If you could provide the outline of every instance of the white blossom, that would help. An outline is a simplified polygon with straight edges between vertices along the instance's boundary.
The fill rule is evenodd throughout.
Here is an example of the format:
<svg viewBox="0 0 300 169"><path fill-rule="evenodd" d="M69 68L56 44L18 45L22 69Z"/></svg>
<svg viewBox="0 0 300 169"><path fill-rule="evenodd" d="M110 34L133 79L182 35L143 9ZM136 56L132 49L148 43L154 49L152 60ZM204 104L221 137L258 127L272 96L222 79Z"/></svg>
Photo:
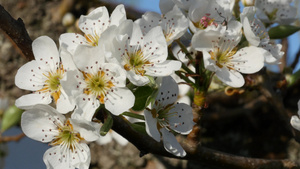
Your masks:
<svg viewBox="0 0 300 169"><path fill-rule="evenodd" d="M265 55L264 53L266 63L279 63L282 56L283 56L284 52L281 51L282 45L280 44L275 44L272 40L271 42L267 31L262 22L254 17L255 13L255 7L245 7L243 11L240 16L241 18L241 23L242 21L245 36L250 44L251 45L261 47L266 50L265 51Z"/></svg>
<svg viewBox="0 0 300 169"><path fill-rule="evenodd" d="M159 26L153 28L144 36L138 24L134 23L131 21L125 21L119 26L118 31L119 36L115 40L111 47L113 49L111 57L108 57L109 62L113 62L118 63L125 69L127 73L127 77L133 84L138 86L142 86L150 82L149 78L146 76L152 76L156 77L163 76L167 76L171 74L175 71L180 69L181 65L180 61L167 60L168 52L166 40L163 34L161 27Z"/></svg>
<svg viewBox="0 0 300 169"><path fill-rule="evenodd" d="M143 35L147 33L153 28L157 26L161 26L168 45L169 45L175 40L181 37L186 31L188 27L188 20L183 14L177 6L175 5L172 10L161 16L160 14L153 12L148 12L143 15L141 19L136 20L135 22L139 24L141 28Z"/></svg>
<svg viewBox="0 0 300 169"><path fill-rule="evenodd" d="M149 135L154 139L160 143L161 137L166 150L174 155L182 157L186 155L186 153L179 143L177 141L175 137L172 132L173 131L185 135L190 133L194 124L193 119L192 108L186 104L182 103L173 103L177 100L178 94L178 86L174 80L169 76L163 78L161 87L156 97L155 101L151 107L151 109L147 108L144 112L146 125L146 130Z"/></svg>
<svg viewBox="0 0 300 169"><path fill-rule="evenodd" d="M60 36L60 40L61 46L65 48L73 55L78 45L91 46L97 46L101 43L102 44L109 43L109 39L112 39L114 29L122 22L126 19L126 14L125 10L124 5L120 4L122 5L118 5L112 13L110 17L106 7L99 7L94 10L87 15L82 15L79 20L78 26L84 34L84 35L79 34L75 33L65 33ZM102 33L106 32L106 34Z"/></svg>
<svg viewBox="0 0 300 169"><path fill-rule="evenodd" d="M54 109L48 105L36 105L31 109L26 111L22 114L21 125L22 129L26 136L30 137L32 139L45 143L49 142L49 145L53 147L49 149L44 153L43 160L46 165L47 169L73 169L77 168L84 169L88 169L90 164L91 157L89 148L86 143L97 140L99 137L99 131L100 129L99 124L88 121L69 118L65 118L64 116L60 114Z"/></svg>
<svg viewBox="0 0 300 169"><path fill-rule="evenodd" d="M66 113L74 108L74 105L70 103L70 101L61 85L61 81L66 78L66 71L74 69L73 63L70 59L71 56L66 52L61 50L60 54L53 40L46 36L42 36L34 40L32 44L35 60L29 62L22 66L18 71L15 77L15 83L19 88L28 90L33 91L33 93L25 95L16 100L16 106L20 108L24 108L32 106L38 104L50 104L52 101L52 97L55 102L58 110L58 111L62 113Z"/></svg>
<svg viewBox="0 0 300 169"><path fill-rule="evenodd" d="M297 9L295 6L291 6L292 0L255 0L255 6L257 9L256 13L257 13L258 18L265 23L273 23L286 24L290 24L296 20L297 18Z"/></svg>
<svg viewBox="0 0 300 169"><path fill-rule="evenodd" d="M71 97L76 97L75 101L77 108L71 117L79 116L87 120L91 120L94 114L96 109L102 104L104 104L106 109L110 111L113 115L118 115L129 109L133 106L135 99L133 94L126 86L126 74L125 70L121 68L118 64L112 63L107 63L105 60L105 54L104 50L98 50L102 48L100 47L96 48L92 47L87 47L79 46L75 52L73 57L76 65L80 71L72 71L68 72L68 80L61 84L66 87L66 93Z"/></svg>
<svg viewBox="0 0 300 169"><path fill-rule="evenodd" d="M216 27L220 24L226 25L230 26L231 25L230 21L234 21L235 20L231 20L232 16L232 2L229 0L221 1L223 0L209 0L211 1L203 0L199 0L193 2L189 9L189 15L190 23L189 25L191 30L195 33L200 30L203 30L210 26L212 26Z"/></svg>
<svg viewBox="0 0 300 169"><path fill-rule="evenodd" d="M250 74L257 72L264 66L264 58L263 54L264 50L258 47L251 46L238 49L237 46L241 38L241 31L237 32L233 32L227 31L225 27L218 27L218 29L207 29L203 31L200 31L195 34L192 39L192 46L197 50L203 52L203 57L205 68L211 71L215 72L216 76L222 81L228 85L234 87L239 87L243 86L245 82L243 77L241 73Z"/></svg>

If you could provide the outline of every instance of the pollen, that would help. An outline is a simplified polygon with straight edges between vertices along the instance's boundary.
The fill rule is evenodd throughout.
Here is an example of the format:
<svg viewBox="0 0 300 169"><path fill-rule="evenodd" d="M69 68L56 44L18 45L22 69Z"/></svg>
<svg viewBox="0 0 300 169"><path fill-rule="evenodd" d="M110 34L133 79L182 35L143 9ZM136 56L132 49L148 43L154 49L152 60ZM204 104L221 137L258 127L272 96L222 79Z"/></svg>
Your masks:
<svg viewBox="0 0 300 169"><path fill-rule="evenodd" d="M64 72L64 70L62 64L55 72L47 72L47 74L43 74L46 78L43 88L37 91L38 92L46 93L49 92L55 101L55 103L56 103L60 96L61 92L60 90L61 88L60 80L63 78Z"/></svg>
<svg viewBox="0 0 300 169"><path fill-rule="evenodd" d="M232 49L233 50L228 49L224 51L220 50L220 48L215 48L214 51L210 51L211 59L215 61L216 65L220 68L223 68L223 66L227 66L228 69L232 69L232 67L230 63L233 55L235 54L237 50L236 48Z"/></svg>
<svg viewBox="0 0 300 169"><path fill-rule="evenodd" d="M58 125L58 132L59 132L57 136L55 136L54 140L49 144L52 146L60 145L62 146L66 146L73 152L76 148L76 146L74 146L80 142L80 141L84 140L80 135L79 133L75 132L74 133L73 126L68 119L63 125Z"/></svg>
<svg viewBox="0 0 300 169"><path fill-rule="evenodd" d="M96 32L92 35L93 34L85 34L84 36L86 39L87 44L91 45L92 46L98 46L98 42L100 37Z"/></svg>
<svg viewBox="0 0 300 169"><path fill-rule="evenodd" d="M126 60L126 64L124 65L124 69L128 71L131 70L132 70L137 74L143 76L146 72L147 71L143 68L147 65L151 64L144 56L142 51L140 49L132 53L127 53L128 58Z"/></svg>
<svg viewBox="0 0 300 169"><path fill-rule="evenodd" d="M205 15L207 16L203 16L200 20L200 21L192 24L196 25L194 26L200 29L205 29L209 26L214 25L217 27L218 25L215 21L215 19L208 17L211 15L207 14Z"/></svg>
<svg viewBox="0 0 300 169"><path fill-rule="evenodd" d="M105 100L104 99L108 91L110 91L113 86L114 88L114 83L112 82L112 78L107 74L103 71L99 71L95 74L83 73L87 86L84 90L84 93L88 95L93 95L103 104Z"/></svg>

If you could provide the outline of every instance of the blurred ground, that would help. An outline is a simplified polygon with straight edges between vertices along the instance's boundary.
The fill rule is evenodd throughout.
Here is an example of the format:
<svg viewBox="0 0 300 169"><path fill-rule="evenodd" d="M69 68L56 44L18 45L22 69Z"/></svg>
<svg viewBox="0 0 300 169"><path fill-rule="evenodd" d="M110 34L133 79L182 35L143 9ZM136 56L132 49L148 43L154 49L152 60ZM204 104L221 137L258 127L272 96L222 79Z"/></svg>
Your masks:
<svg viewBox="0 0 300 169"><path fill-rule="evenodd" d="M293 135L288 127L280 115L276 111L274 107L265 99L261 98L259 93L252 91L247 91L243 94L238 96L226 96L223 91L215 93L208 96L208 102L209 106L204 112L202 120L202 145L225 152L243 156L259 158L278 159L288 158L299 161L299 155L300 145L293 139ZM77 19L81 14L85 14L90 8L100 6L100 2L95 5L90 0L87 4L83 1L67 0L62 1L58 0L0 0L0 4L15 18L21 17L24 22L30 36L33 40L38 37L45 35L51 37L57 44L60 34L70 31L78 31L73 25L69 27L63 26L61 22L62 18L66 12L71 12ZM178 168L191 168L214 169L214 167L203 166L194 162L188 162L184 160L178 160L160 157L149 154L141 158L139 156L139 151L130 143L124 147L113 141L107 145L99 146L95 143L90 144L92 155L91 169L113 169L126 168L130 169L139 168L151 169ZM14 84L14 77L18 68L27 62L18 52L7 37L0 33L0 96L10 98L10 103L13 104L14 100L27 92L19 89ZM286 91L284 99L285 106L290 116L297 112L296 102L299 97L287 97L292 96L299 95L299 90L295 90ZM130 17L137 17L139 13L133 13ZM242 109L249 102L249 109ZM113 9L116 6L112 5L109 9Z"/></svg>

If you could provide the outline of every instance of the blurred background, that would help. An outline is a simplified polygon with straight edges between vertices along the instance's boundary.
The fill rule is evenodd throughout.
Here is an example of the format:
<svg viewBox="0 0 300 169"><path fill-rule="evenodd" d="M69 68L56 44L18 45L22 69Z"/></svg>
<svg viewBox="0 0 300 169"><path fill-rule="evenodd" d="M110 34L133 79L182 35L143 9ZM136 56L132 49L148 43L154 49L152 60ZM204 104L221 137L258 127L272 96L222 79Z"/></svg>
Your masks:
<svg viewBox="0 0 300 169"><path fill-rule="evenodd" d="M250 157L276 159L289 158L295 160L299 160L300 146L293 138L287 128L282 125L282 120L280 116L274 112L274 106L267 101L259 97L259 93L250 94L239 96L234 95L230 96L224 94L224 91L219 91L208 96L208 102L210 106L207 110L207 115L203 115L202 138L202 144L208 147L225 152ZM16 19L20 17L23 21L32 40L40 36L45 35L51 37L57 44L60 34L67 32L79 32L75 25L80 15L85 15L90 11L100 6L105 5L110 12L120 3L124 4L129 18L134 19L138 18L146 11L152 11L160 13L159 6L159 0L105 0L101 1L91 0L89 1L81 0L0 0L0 4ZM194 168L213 169L213 167L207 166L203 166L182 160L171 159L149 154L140 159L139 152L132 144L128 143L121 144L114 140L106 144L102 145L95 143L90 144L91 153L92 153L91 169L146 168L144 169L169 168ZM14 116L16 122L12 122L13 126L1 134L0 141L0 169L40 169L45 168L43 161L43 154L50 146L30 139L23 135L18 123L17 123L19 116ZM14 84L14 77L19 67L20 67L28 61L21 56L17 49L6 35L1 32L0 35L0 117L3 117L3 113L14 104L15 99L29 92L17 88ZM287 38L287 46L285 60L285 65L291 65L294 61L297 55L300 55L299 34L296 33ZM284 103L290 116L297 112L297 105L295 104L300 98L299 90L296 87L286 92ZM276 75L280 70L280 66L275 65L268 68ZM298 63L293 71L297 71L300 67ZM257 103L252 101L258 99ZM251 107L244 107L247 105Z"/></svg>

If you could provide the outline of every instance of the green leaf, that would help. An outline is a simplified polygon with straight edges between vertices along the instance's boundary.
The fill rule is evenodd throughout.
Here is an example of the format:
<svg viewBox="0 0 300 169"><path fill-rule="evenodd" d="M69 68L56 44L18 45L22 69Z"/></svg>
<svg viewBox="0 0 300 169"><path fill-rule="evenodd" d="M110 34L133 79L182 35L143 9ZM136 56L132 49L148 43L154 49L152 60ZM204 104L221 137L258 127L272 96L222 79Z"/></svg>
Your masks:
<svg viewBox="0 0 300 169"><path fill-rule="evenodd" d="M101 136L105 136L109 131L111 128L113 124L113 120L110 113L107 112L106 115L107 113L107 117L104 122L104 123L101 128L100 130L100 134Z"/></svg>
<svg viewBox="0 0 300 169"><path fill-rule="evenodd" d="M274 27L269 30L269 32L268 32L271 39L281 39L287 37L300 30L300 27L295 26L291 25L281 25Z"/></svg>
<svg viewBox="0 0 300 169"><path fill-rule="evenodd" d="M148 99L148 98L152 93L152 88L149 86L140 86L142 87L138 87L133 93L135 96L135 103L133 107L131 108L135 111L141 111L145 109L146 105L147 104L145 104Z"/></svg>
<svg viewBox="0 0 300 169"><path fill-rule="evenodd" d="M20 122L22 113L23 113L23 110L22 110L18 108L14 105L15 106L11 106L4 112L2 121L1 126L1 132L3 132L14 126Z"/></svg>

